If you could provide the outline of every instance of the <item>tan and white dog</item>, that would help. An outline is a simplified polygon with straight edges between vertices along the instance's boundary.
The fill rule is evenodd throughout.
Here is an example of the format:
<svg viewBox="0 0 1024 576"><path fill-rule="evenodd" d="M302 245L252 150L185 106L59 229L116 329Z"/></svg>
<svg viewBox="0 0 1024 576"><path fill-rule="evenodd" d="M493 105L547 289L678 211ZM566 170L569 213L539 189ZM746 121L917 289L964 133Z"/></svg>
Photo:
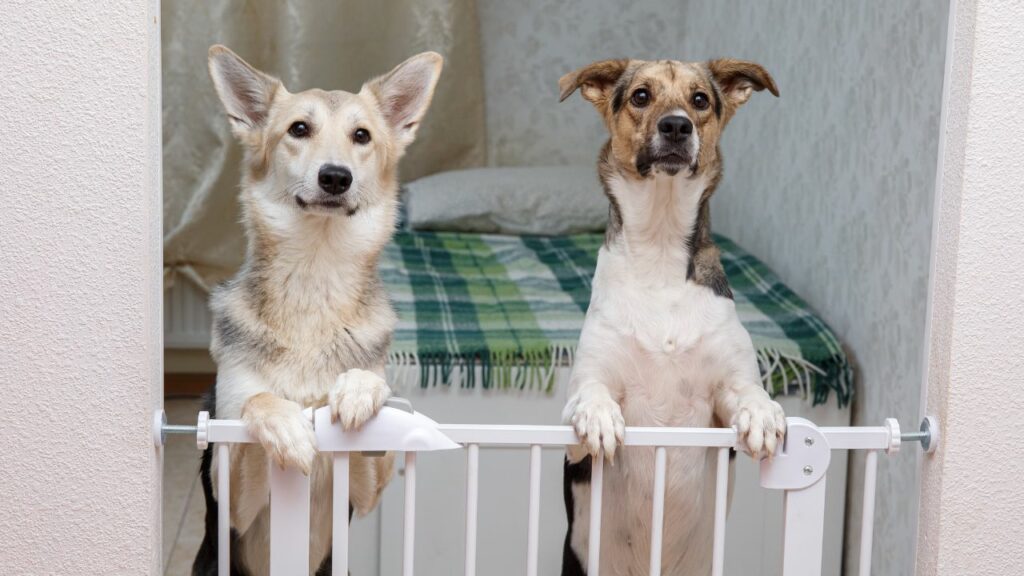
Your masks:
<svg viewBox="0 0 1024 576"><path fill-rule="evenodd" d="M236 276L214 292L211 305L214 321L211 352L218 365L217 381L207 407L217 418L242 419L259 443L231 448L232 575L267 575L269 555L268 465L296 466L312 477L310 561L313 569L330 574L331 504L331 467L327 458L317 453L311 423L302 415L303 408L329 405L334 418L351 430L376 414L391 393L382 376L396 318L378 277L377 262L395 227L398 197L397 165L428 107L442 67L442 57L429 51L409 59L387 74L366 83L358 93L314 90L290 94L280 81L253 68L225 47L213 46L209 53L209 71L234 133L245 149L241 198L248 243L246 262ZM375 506L392 473L393 457L369 458L353 455L351 470L351 512L366 513ZM217 506L213 491L210 450L203 456L202 479L207 505L206 536L194 564L193 575L215 575Z"/></svg>
<svg viewBox="0 0 1024 576"><path fill-rule="evenodd" d="M737 316L731 292L710 233L709 200L723 174L718 142L728 121L753 92L766 89L778 96L773 79L759 64L735 60L716 60L704 63L624 60L599 61L560 78L562 101L578 89L599 110L611 135L599 158L599 174L610 203L609 227L597 261L591 302L585 319L563 418L574 427L582 444L568 451L565 470L565 495L569 526L563 554L562 576L587 575L591 458L601 453L614 464L605 469L601 533L601 563L599 576L637 576L648 573L654 461L654 448L631 448L616 455L626 426L737 427L743 447L756 458L772 454L785 434L783 409L763 389L752 341ZM703 576L711 573L714 487L713 451L695 448L668 450L662 573L668 576Z"/></svg>

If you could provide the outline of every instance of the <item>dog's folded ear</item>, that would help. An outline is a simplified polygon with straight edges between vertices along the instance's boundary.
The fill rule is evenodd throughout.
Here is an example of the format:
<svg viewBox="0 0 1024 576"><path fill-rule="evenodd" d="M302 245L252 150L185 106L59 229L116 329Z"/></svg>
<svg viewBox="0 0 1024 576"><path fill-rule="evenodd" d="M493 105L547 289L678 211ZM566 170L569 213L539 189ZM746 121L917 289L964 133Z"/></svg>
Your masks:
<svg viewBox="0 0 1024 576"><path fill-rule="evenodd" d="M443 57L435 52L424 52L408 59L386 74L364 84L363 90L373 94L380 108L381 113L391 129L396 141L402 149L414 140L417 129L431 102L443 65Z"/></svg>
<svg viewBox="0 0 1024 576"><path fill-rule="evenodd" d="M760 65L749 61L730 59L719 59L708 61L707 67L715 81L720 88L726 109L725 120L729 118L739 106L748 101L753 91L767 90L775 96L779 97L779 92L771 75Z"/></svg>
<svg viewBox="0 0 1024 576"><path fill-rule="evenodd" d="M281 85L280 81L257 70L229 49L221 45L214 45L209 50L209 70L217 93L225 108L231 122L232 128L238 137L243 139L262 128L266 121L274 94Z"/></svg>
<svg viewBox="0 0 1024 576"><path fill-rule="evenodd" d="M611 89L618 81L629 65L629 59L617 59L598 61L564 75L559 79L560 101L563 101L579 88L583 97L592 103L600 109L607 103Z"/></svg>

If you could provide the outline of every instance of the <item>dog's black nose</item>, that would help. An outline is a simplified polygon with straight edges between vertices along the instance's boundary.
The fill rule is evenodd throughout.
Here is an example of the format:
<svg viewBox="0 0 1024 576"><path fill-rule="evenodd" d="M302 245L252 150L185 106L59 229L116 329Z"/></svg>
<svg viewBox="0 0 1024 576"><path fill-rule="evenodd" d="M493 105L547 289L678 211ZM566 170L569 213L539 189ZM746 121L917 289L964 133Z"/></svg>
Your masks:
<svg viewBox="0 0 1024 576"><path fill-rule="evenodd" d="M687 117L678 115L672 115L661 118L658 123L658 130L667 140L675 142L682 141L693 132L693 124Z"/></svg>
<svg viewBox="0 0 1024 576"><path fill-rule="evenodd" d="M326 164L319 169L318 178L318 182L321 189L328 194L339 195L348 190L352 182L352 175L349 169L339 165Z"/></svg>

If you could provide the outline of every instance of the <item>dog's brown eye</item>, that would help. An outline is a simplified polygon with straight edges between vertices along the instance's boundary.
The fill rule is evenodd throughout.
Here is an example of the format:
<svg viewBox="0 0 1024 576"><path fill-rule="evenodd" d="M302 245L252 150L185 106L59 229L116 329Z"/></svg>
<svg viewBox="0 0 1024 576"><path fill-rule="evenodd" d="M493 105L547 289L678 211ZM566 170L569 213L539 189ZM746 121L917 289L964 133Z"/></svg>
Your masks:
<svg viewBox="0 0 1024 576"><path fill-rule="evenodd" d="M292 137L299 138L304 138L309 136L310 131L309 126L306 122L300 121L295 122L289 127L288 132Z"/></svg>
<svg viewBox="0 0 1024 576"><path fill-rule="evenodd" d="M641 88L634 91L630 99L631 102L635 107L642 108L648 105L650 101L650 94L648 90L643 88Z"/></svg>
<svg viewBox="0 0 1024 576"><path fill-rule="evenodd" d="M368 130L360 128L354 132L353 137L354 142L363 145L369 143L371 139L371 136Z"/></svg>
<svg viewBox="0 0 1024 576"><path fill-rule="evenodd" d="M702 92L698 92L693 95L692 100L694 107L700 110L705 110L710 106L710 101L708 95Z"/></svg>

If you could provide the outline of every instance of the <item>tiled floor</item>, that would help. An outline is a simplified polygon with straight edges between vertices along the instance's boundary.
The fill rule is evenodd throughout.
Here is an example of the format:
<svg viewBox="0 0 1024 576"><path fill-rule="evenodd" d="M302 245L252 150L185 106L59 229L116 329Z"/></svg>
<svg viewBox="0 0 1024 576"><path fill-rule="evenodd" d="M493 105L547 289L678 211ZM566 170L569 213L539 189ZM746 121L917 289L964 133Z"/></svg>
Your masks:
<svg viewBox="0 0 1024 576"><path fill-rule="evenodd" d="M196 447L194 437L186 436L169 436L165 445L163 487L163 558L166 576L189 576L192 562L203 537L203 518L205 511L202 489L198 479L200 453ZM165 409L169 423L180 424L194 424L200 407L199 398L189 398L165 399Z"/></svg>

